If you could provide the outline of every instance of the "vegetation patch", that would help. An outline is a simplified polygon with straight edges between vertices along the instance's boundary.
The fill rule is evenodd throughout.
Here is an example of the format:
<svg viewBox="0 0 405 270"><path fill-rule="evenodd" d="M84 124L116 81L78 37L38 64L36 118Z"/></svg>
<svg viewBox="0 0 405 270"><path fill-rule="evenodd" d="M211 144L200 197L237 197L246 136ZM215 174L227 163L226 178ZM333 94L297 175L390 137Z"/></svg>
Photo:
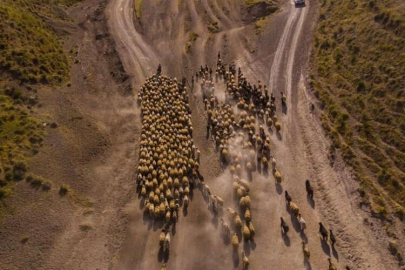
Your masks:
<svg viewBox="0 0 405 270"><path fill-rule="evenodd" d="M33 187L37 189L41 189L40 188L45 191L49 191L51 189L52 185L52 183L48 180L44 179L42 176L30 175L26 177L26 181Z"/></svg>
<svg viewBox="0 0 405 270"><path fill-rule="evenodd" d="M208 25L207 28L210 33L214 34L219 32L218 22L214 22L214 23Z"/></svg>
<svg viewBox="0 0 405 270"><path fill-rule="evenodd" d="M40 84L59 85L66 81L69 76L69 70L70 66L67 55L62 46L62 42L51 26L49 22L68 20L67 14L62 8L73 6L82 0L1 0L0 5L0 71L1 75L0 82L0 199L8 197L12 192L14 182L26 179L32 186L46 191L51 189L53 183L40 177L27 174L29 170L28 165L29 158L36 154L42 146L45 133L43 124L33 116L35 107L38 103L38 97L36 93L40 88ZM4 202L0 200L0 215L4 214Z"/></svg>
<svg viewBox="0 0 405 270"><path fill-rule="evenodd" d="M189 53L190 52L192 47L196 41L199 36L198 34L192 31L189 34L189 39L187 43L186 44L186 48L185 46L186 53Z"/></svg>
<svg viewBox="0 0 405 270"><path fill-rule="evenodd" d="M14 182L22 180L25 178L28 167L26 160L37 152L42 145L44 133L43 127L38 120L30 116L28 110L20 104L27 103L29 99L23 97L22 93L18 89L12 88L6 88L5 92L0 92L0 199L6 197L11 194L12 187Z"/></svg>
<svg viewBox="0 0 405 270"><path fill-rule="evenodd" d="M405 11L400 7L398 2L393 0L345 0L339 1L321 0L319 24L316 31L313 53L313 68L311 76L311 84L323 110L321 119L323 127L332 140L334 148L340 151L348 164L353 167L357 178L361 182L363 196L370 204L373 212L385 217L391 210L400 216L405 203L405 194L404 190L405 178L405 74Z"/></svg>
<svg viewBox="0 0 405 270"><path fill-rule="evenodd" d="M135 8L135 12L136 18L139 18L137 19L141 18L142 12L142 0L135 0L134 2Z"/></svg>
<svg viewBox="0 0 405 270"><path fill-rule="evenodd" d="M260 34L265 27L266 27L268 23L269 17L265 17L260 19L255 22L255 26L256 34Z"/></svg>
<svg viewBox="0 0 405 270"><path fill-rule="evenodd" d="M37 5L39 1L1 1L0 6L0 45L0 69L8 72L15 78L23 82L36 83L60 83L66 79L69 75L69 62L58 38L49 25L44 22L39 15L37 10L41 10Z"/></svg>

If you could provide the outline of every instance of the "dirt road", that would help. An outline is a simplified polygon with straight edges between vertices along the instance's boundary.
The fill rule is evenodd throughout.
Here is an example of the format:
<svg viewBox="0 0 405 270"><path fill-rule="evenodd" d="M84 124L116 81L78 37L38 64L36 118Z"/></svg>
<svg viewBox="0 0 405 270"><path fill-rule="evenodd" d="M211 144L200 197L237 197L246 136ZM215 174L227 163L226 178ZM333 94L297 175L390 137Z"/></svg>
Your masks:
<svg viewBox="0 0 405 270"><path fill-rule="evenodd" d="M285 177L281 190L276 188L274 178L255 175L252 185L252 212L257 233L255 245L243 245L250 257L252 269L327 269L327 258L331 257L340 270L348 265L356 269L397 269L381 239L380 230L364 224L364 213L357 208L356 184L339 158L332 168L327 157L329 143L319 126L317 110L312 114L308 108L313 101L305 81L308 58L312 36L312 26L316 19L316 1L307 1L307 7L295 8L291 0L283 2L282 11L272 18L268 27L259 40L242 19L239 1L182 1L179 7L178 1L145 0L141 20L134 20L133 0L113 0L108 9L109 25L126 70L134 79L134 86L139 86L147 76L151 75L159 62L163 64L165 72L172 76L191 76L191 71L206 63L213 65L218 50L223 51L225 61L234 59L253 84L258 80L268 83L269 88L279 99L281 90L287 95L287 109L282 110L279 103L278 113L283 125L281 136L272 133L273 150L278 166ZM127 208L131 219L126 239L118 259L114 264L117 269L159 269L160 263L168 260L168 269L232 269L241 265L238 257L233 255L231 247L224 244L219 236L218 221L212 217L200 192L195 191L189 211L182 215L173 235L169 259L158 253L158 237L161 225L153 225L143 216L139 200L135 199ZM205 138L205 120L199 99L191 99L192 119L195 132L194 141L202 152L201 172L212 189L232 206L231 183L225 181L227 173L222 171L212 142ZM305 234L300 234L297 222L287 211L283 191L288 190L298 205L309 226ZM321 241L318 232L318 222L323 222L327 228L333 229L338 239L336 249ZM199 36L190 54L184 53L184 45L188 40L188 34L191 30L196 32ZM311 204L307 198L304 185L305 179L310 179L315 189L315 204ZM284 217L292 228L287 239L280 236L279 217ZM310 263L304 263L301 241L306 241L311 252ZM217 20L220 29L219 33L210 33L205 24ZM251 54L250 45L255 47L255 53Z"/></svg>

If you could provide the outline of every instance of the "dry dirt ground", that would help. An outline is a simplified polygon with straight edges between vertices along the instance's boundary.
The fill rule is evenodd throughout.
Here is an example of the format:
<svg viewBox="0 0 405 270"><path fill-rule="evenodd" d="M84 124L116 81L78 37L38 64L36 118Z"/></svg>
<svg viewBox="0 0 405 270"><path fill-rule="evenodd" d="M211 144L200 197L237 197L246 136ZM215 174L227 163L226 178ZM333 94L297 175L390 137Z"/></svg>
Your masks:
<svg viewBox="0 0 405 270"><path fill-rule="evenodd" d="M317 16L317 0L308 0L305 8L295 8L291 0L280 1L281 11L273 15L261 35L256 35L254 26L241 15L244 11L239 0L182 0L144 0L141 19L134 18L133 0L88 0L68 12L76 21L64 27L70 34L67 46L79 45L78 61L72 71L72 86L59 89L45 89L41 95L43 113L48 115L59 124L59 128L50 131L43 150L30 165L33 170L53 181L53 189L47 193L30 188L25 182L18 182L15 195L6 202L12 210L0 225L0 269L159 269L161 262L167 261L168 269L242 269L240 258L222 241L217 220L212 216L200 191L196 189L187 213L181 215L173 233L170 254L168 258L159 253L158 240L161 224L153 224L144 216L136 193L134 176L138 157L138 146L141 123L135 97L130 94L130 85L136 90L152 74L161 62L165 74L178 77L188 77L202 65L214 67L217 52L221 50L224 62L237 64L251 83L255 83L259 80L269 86L279 100L281 90L287 94L287 111L282 111L278 102L278 115L282 123L281 135L272 134L272 148L279 168L286 177L281 189L276 188L274 178L254 174L252 186L252 215L256 230L255 243L242 245L239 249L245 249L251 261L251 269L327 269L327 258L331 257L340 270L349 265L353 269L400 269L387 250L388 242L380 222L358 209L357 185L339 157L332 168L328 158L329 142L324 136L318 121L318 107L313 114L309 109L311 103L316 104L306 83L309 55L313 29ZM201 151L201 173L214 192L225 199L228 207L233 205L231 182L221 167L213 142L206 139L206 120L201 100L198 94L190 98L195 143ZM300 235L298 225L285 208L284 190L288 190L299 206L308 227L305 235ZM333 230L338 239L335 249L321 242L318 233L318 225L320 221ZM315 189L315 205L308 201L304 185L305 179L310 179ZM291 228L288 239L281 236L279 217L284 217ZM300 241L307 241L311 254L310 263L304 263ZM199 35L189 54L184 50L191 30ZM72 186L70 195L60 196L57 189L62 182ZM206 25L218 21L219 33L210 33ZM24 235L29 238L25 244L20 243Z"/></svg>

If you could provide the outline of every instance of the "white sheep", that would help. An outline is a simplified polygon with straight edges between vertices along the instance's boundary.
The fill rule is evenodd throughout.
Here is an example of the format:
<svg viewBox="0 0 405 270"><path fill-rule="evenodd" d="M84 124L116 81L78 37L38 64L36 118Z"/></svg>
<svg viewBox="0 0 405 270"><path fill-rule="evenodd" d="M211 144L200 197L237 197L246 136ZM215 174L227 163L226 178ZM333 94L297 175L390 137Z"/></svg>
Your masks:
<svg viewBox="0 0 405 270"><path fill-rule="evenodd" d="M249 260L244 251L242 251L242 256L243 270L247 270L248 269L250 264Z"/></svg>

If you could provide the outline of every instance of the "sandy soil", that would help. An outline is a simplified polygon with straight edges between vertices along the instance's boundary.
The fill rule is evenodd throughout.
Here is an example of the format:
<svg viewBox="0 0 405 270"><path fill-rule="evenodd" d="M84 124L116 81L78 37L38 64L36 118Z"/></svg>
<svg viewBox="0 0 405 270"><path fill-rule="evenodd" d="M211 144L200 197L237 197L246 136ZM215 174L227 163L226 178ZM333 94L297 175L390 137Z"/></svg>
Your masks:
<svg viewBox="0 0 405 270"><path fill-rule="evenodd" d="M340 270L348 265L353 269L399 269L397 263L389 253L386 234L378 219L372 219L358 207L357 184L339 157L332 168L328 158L329 142L324 135L318 121L318 108L311 114L309 106L316 103L306 82L312 31L317 15L317 0L308 0L305 8L295 8L291 0L281 1L281 11L273 16L261 35L256 35L254 26L242 16L241 0L220 0L181 1L144 0L141 20L134 17L132 0L88 0L83 4L69 11L75 22L65 27L70 31L67 46L79 45L79 63L72 70L72 86L56 90L47 89L42 92L43 111L59 124L59 129L50 130L44 149L33 161L31 165L35 172L53 180L54 186L50 193L33 190L24 182L17 183L16 193L7 203L15 211L0 224L0 269L159 269L161 262L168 262L168 269L242 269L240 259L221 238L217 219L213 218L200 191L195 190L187 213L182 214L173 234L169 258L158 252L158 237L162 224L152 224L144 215L135 192L134 172L137 166L139 137L141 124L135 97L130 94L130 84L134 87L134 94L146 78L154 73L158 63L162 63L164 73L174 77L191 76L202 64L214 67L217 52L221 50L223 61L238 65L252 83L262 80L279 99L280 91L287 93L287 110L282 111L278 102L278 114L283 126L281 135L272 134L273 151L279 167L285 178L281 189L276 188L274 178L255 174L252 186L252 215L256 230L255 243L242 245L251 260L251 269L327 269L327 258L331 257ZM190 97L195 144L201 151L201 173L214 192L225 199L228 207L234 204L227 175L221 166L212 141L206 138L206 120L201 100L198 95ZM299 207L308 225L305 235L300 234L296 220L287 211L283 191L288 190ZM333 230L338 239L336 248L321 242L317 227L320 221ZM311 204L306 195L304 184L305 179L310 179L315 189L315 203ZM72 196L59 197L58 188L62 182L72 185ZM279 217L283 217L291 227L288 239L281 236ZM310 264L304 262L300 241L306 241L311 252ZM191 30L200 36L187 54L185 48ZM208 32L207 25L218 21L219 33ZM26 244L19 243L23 236L30 237Z"/></svg>

